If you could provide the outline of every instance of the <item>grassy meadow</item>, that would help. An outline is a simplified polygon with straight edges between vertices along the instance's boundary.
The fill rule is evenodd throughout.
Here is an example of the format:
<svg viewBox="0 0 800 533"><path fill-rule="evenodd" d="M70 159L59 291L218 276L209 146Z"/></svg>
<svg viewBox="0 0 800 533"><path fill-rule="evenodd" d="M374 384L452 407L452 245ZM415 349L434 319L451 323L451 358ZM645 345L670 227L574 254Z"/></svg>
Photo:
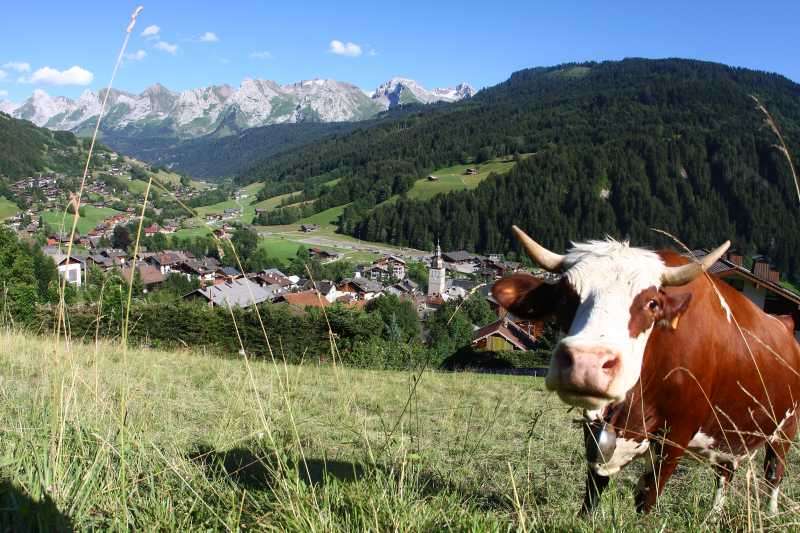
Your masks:
<svg viewBox="0 0 800 533"><path fill-rule="evenodd" d="M613 480L598 513L591 519L576 518L584 480L581 433L568 411L533 378L462 373L366 371L307 362L303 367L186 351L169 353L147 349L123 349L107 342L72 343L70 350L56 340L3 331L0 340L5 348L0 364L2 438L0 523L3 530L41 529L155 530L406 531L598 531L694 531L706 529L783 529L797 526L800 464L796 450L791 453L780 516L772 519L759 511L753 479L760 478L760 457L739 470L721 515L709 515L714 481L709 467L689 463L680 467L655 512L642 518L633 513L632 488L644 465L633 465Z"/></svg>
<svg viewBox="0 0 800 533"><path fill-rule="evenodd" d="M0 220L2 220L13 216L20 211L20 208L13 202L4 197L0 196Z"/></svg>
<svg viewBox="0 0 800 533"><path fill-rule="evenodd" d="M78 220L77 231L81 234L85 235L105 219L109 217L121 213L111 208L99 208L88 205L81 208L83 214ZM65 219L63 210L47 210L40 213L43 221L57 231L64 225L64 231L70 232L72 221L73 215L68 213Z"/></svg>

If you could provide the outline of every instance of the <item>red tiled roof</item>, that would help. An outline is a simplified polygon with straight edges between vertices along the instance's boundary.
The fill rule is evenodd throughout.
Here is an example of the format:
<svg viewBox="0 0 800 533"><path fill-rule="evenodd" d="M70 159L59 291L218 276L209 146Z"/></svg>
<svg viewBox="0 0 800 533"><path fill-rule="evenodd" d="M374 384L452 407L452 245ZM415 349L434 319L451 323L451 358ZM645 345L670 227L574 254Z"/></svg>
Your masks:
<svg viewBox="0 0 800 533"><path fill-rule="evenodd" d="M313 290L294 293L288 293L282 296L288 304L302 307L327 307L331 305L326 299Z"/></svg>

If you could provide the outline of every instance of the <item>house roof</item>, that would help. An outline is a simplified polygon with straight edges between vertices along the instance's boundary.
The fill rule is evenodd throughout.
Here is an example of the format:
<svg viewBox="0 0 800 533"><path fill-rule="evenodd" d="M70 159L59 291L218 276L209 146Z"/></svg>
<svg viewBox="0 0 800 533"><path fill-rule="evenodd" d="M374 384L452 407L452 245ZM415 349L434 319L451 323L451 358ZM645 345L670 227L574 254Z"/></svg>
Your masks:
<svg viewBox="0 0 800 533"><path fill-rule="evenodd" d="M442 253L444 259L449 262L460 262L471 261L475 256L469 252L461 250L462 251L458 251Z"/></svg>
<svg viewBox="0 0 800 533"><path fill-rule="evenodd" d="M146 286L163 282L166 279L159 269L151 265L143 263L139 263L136 267L143 285ZM130 277L131 267L122 267L121 272L122 276L126 281L130 281Z"/></svg>
<svg viewBox="0 0 800 533"><path fill-rule="evenodd" d="M236 268L228 266L226 266L219 269L218 270L218 271L223 273L224 275L232 277L240 276L241 274Z"/></svg>
<svg viewBox="0 0 800 533"><path fill-rule="evenodd" d="M800 305L800 295L783 287L779 284L774 282L730 261L726 259L720 259L711 266L707 271L710 274L723 278L731 276L738 276L744 278L753 283L760 285L778 296ZM706 256L709 252L702 249L692 251L691 255L699 259Z"/></svg>
<svg viewBox="0 0 800 533"><path fill-rule="evenodd" d="M312 289L307 291L283 294L282 298L291 305L302 307L327 307L331 305L320 293Z"/></svg>
<svg viewBox="0 0 800 533"><path fill-rule="evenodd" d="M385 288L382 284L376 281L363 277L359 277L357 278L346 279L341 283L346 284L351 284L358 290L365 293L374 292L380 292Z"/></svg>
<svg viewBox="0 0 800 533"><path fill-rule="evenodd" d="M270 299L273 297L273 292L262 287L245 278L241 278L223 283L210 286L204 289L198 289L184 297L199 295L216 306L226 306L250 307L253 303L258 304Z"/></svg>

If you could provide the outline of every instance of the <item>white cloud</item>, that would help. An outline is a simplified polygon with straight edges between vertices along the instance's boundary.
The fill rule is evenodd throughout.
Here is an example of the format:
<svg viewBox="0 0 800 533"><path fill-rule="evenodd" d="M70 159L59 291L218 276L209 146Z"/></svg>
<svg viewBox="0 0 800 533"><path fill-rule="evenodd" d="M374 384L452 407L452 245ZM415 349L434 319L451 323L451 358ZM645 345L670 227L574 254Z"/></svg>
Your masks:
<svg viewBox="0 0 800 533"><path fill-rule="evenodd" d="M369 53L367 54L372 57L379 55L375 49L370 49Z"/></svg>
<svg viewBox="0 0 800 533"><path fill-rule="evenodd" d="M338 40L331 40L329 47L329 52L338 55L353 57L357 57L362 54L362 50L360 46L351 42L344 43Z"/></svg>
<svg viewBox="0 0 800 533"><path fill-rule="evenodd" d="M175 55L178 49L178 45L159 40L154 46L156 49L164 51L170 54Z"/></svg>
<svg viewBox="0 0 800 533"><path fill-rule="evenodd" d="M4 98L8 96L8 94L9 94L7 90L0 90L0 98Z"/></svg>
<svg viewBox="0 0 800 533"><path fill-rule="evenodd" d="M202 42L212 43L213 42L218 42L219 40L218 36L213 32L205 32L199 37L199 41Z"/></svg>
<svg viewBox="0 0 800 533"><path fill-rule="evenodd" d="M139 61L143 60L146 56L147 54L145 50L140 49L135 52L124 55L127 60L135 61Z"/></svg>
<svg viewBox="0 0 800 533"><path fill-rule="evenodd" d="M1 70L0 71L0 80L4 80L2 79L6 78L7 74L5 71Z"/></svg>
<svg viewBox="0 0 800 533"><path fill-rule="evenodd" d="M42 83L56 85L87 85L91 83L94 77L91 72L77 65L62 71L46 66L35 71L30 78L23 81L31 83Z"/></svg>
<svg viewBox="0 0 800 533"><path fill-rule="evenodd" d="M160 27L156 25L149 25L142 31L141 36L150 39L159 37Z"/></svg>
<svg viewBox="0 0 800 533"><path fill-rule="evenodd" d="M30 64L26 62L9 62L2 65L3 68L16 71L17 72L30 72L31 68Z"/></svg>
<svg viewBox="0 0 800 533"><path fill-rule="evenodd" d="M271 52L267 51L255 51L250 54L251 59L252 58L257 59L270 59L273 57L272 56Z"/></svg>

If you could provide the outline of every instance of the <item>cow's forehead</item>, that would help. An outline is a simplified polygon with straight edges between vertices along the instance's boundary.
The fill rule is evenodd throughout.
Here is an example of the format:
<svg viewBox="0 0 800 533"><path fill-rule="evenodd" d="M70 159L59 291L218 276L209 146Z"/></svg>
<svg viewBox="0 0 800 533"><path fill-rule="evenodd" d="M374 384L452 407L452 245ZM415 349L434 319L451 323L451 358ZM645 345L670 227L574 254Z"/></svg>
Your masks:
<svg viewBox="0 0 800 533"><path fill-rule="evenodd" d="M566 278L583 301L591 294L623 298L632 298L647 287L658 287L665 265L658 254L650 250L632 247L626 242L608 239L604 241L591 241L584 243L575 243L565 256Z"/></svg>

